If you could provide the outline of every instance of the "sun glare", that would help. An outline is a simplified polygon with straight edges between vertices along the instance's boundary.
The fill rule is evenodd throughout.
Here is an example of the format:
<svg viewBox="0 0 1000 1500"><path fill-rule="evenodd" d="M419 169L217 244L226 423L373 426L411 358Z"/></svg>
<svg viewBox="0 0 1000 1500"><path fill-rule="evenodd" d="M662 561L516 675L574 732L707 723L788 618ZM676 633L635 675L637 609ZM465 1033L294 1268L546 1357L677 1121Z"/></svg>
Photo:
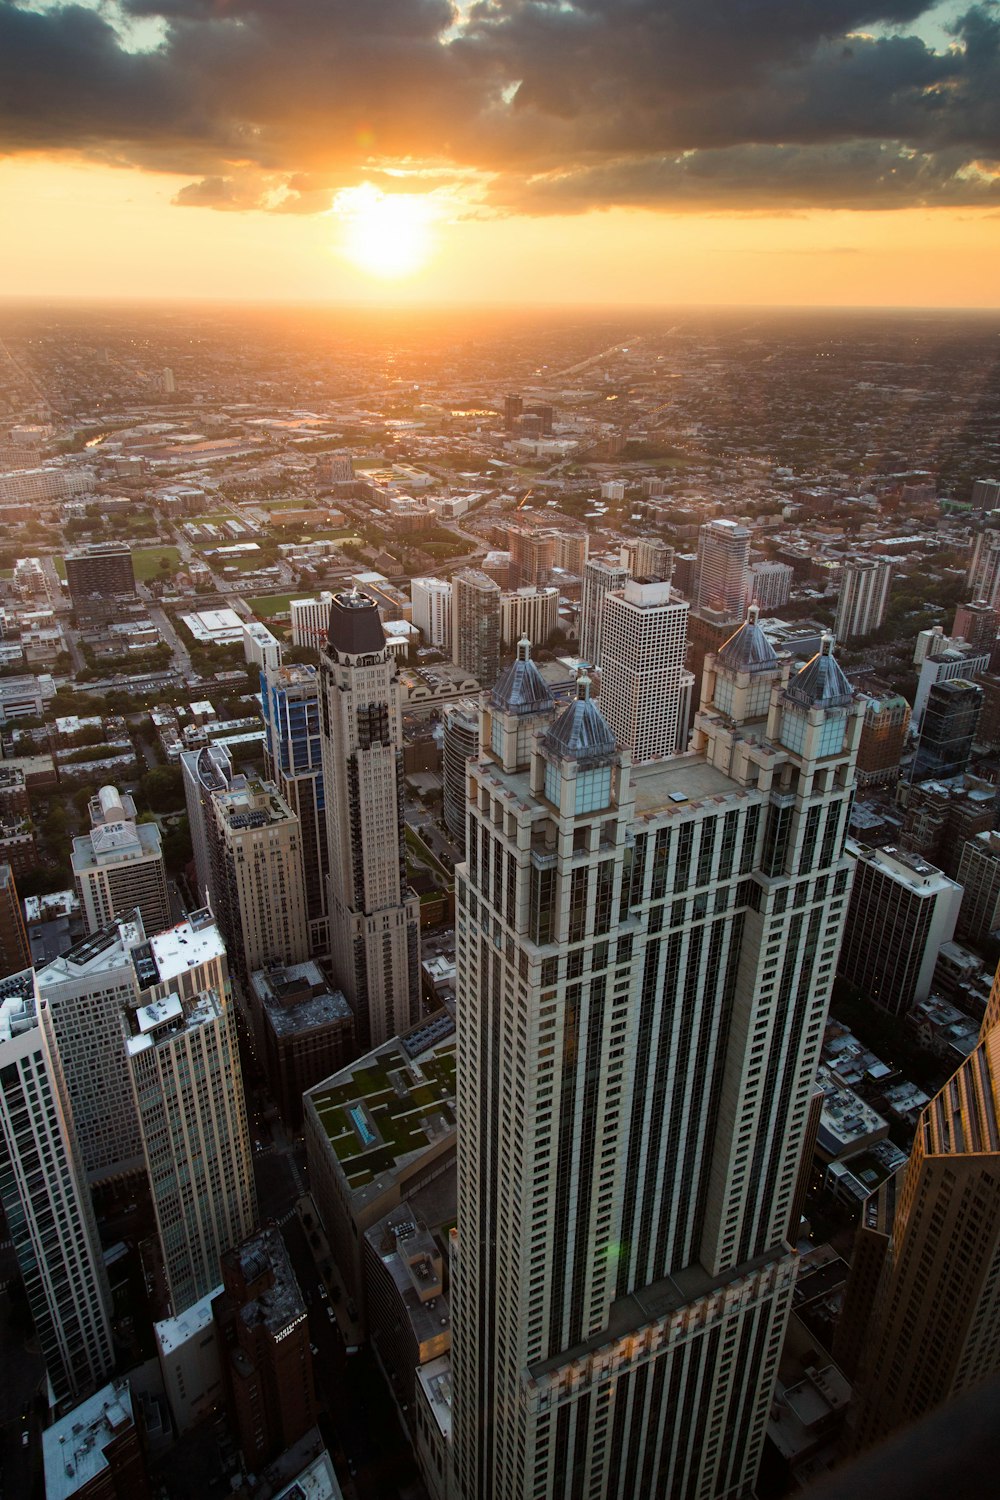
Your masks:
<svg viewBox="0 0 1000 1500"><path fill-rule="evenodd" d="M332 211L340 224L338 248L350 262L366 273L384 279L402 278L418 272L429 258L432 246L430 223L433 213L432 203L426 195L405 194L387 194L368 182L357 187L340 190L334 197Z"/></svg>

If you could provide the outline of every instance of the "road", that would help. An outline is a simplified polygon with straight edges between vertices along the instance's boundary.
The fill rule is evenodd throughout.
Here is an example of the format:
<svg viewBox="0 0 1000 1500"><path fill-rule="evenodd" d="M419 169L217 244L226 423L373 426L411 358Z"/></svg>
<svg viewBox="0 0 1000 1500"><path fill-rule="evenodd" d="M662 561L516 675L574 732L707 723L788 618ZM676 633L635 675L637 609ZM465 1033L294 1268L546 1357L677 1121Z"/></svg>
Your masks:
<svg viewBox="0 0 1000 1500"><path fill-rule="evenodd" d="M173 665L185 678L194 674L191 658L181 638L163 609L149 601L148 591L142 591L147 603L149 617L171 649L173 656Z"/></svg>

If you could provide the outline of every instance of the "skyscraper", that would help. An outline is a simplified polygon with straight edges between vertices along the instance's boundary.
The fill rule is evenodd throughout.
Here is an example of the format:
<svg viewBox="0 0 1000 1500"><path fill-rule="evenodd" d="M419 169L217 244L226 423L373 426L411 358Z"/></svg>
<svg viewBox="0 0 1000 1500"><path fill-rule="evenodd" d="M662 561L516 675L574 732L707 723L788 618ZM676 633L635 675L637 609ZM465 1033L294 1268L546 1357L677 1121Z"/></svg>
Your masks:
<svg viewBox="0 0 1000 1500"><path fill-rule="evenodd" d="M456 572L452 579L452 654L454 663L477 680L484 689L491 688L500 671L501 591L495 581L479 570L470 568Z"/></svg>
<svg viewBox="0 0 1000 1500"><path fill-rule="evenodd" d="M209 834L214 822L211 805L214 795L225 790L232 783L233 771L231 758L225 746L215 744L181 753L180 760L196 874L198 901L213 902L211 847Z"/></svg>
<svg viewBox="0 0 1000 1500"><path fill-rule="evenodd" d="M67 583L75 612L82 617L104 618L113 613L120 602L136 599L136 586L130 548L124 541L90 544L67 552L64 559Z"/></svg>
<svg viewBox="0 0 1000 1500"><path fill-rule="evenodd" d="M300 822L301 860L311 954L324 956L330 952L328 892L329 864L322 763L319 702L319 671L313 665L292 665L265 669L261 678L262 706L265 734L265 774L275 784Z"/></svg>
<svg viewBox="0 0 1000 1500"><path fill-rule="evenodd" d="M584 569L581 603L580 632L580 655L590 668L599 671L603 665L604 604L607 594L613 590L622 588L631 576L630 568L624 563L599 558L588 561Z"/></svg>
<svg viewBox="0 0 1000 1500"><path fill-rule="evenodd" d="M407 885L402 794L402 735L398 678L375 603L362 594L342 592L333 596L328 637L320 658L322 747L330 868L331 943L337 980L355 1013L360 1046L376 1046L407 1028L419 1017L419 901ZM490 581L498 601L500 590Z"/></svg>
<svg viewBox="0 0 1000 1500"><path fill-rule="evenodd" d="M111 1299L89 1193L78 1161L72 1116L62 1096L47 1036L39 1026L40 999L31 969L0 981L0 1198L50 1384L57 1404L86 1395L106 1380L114 1365L110 1320Z"/></svg>
<svg viewBox="0 0 1000 1500"><path fill-rule="evenodd" d="M0 863L0 979L11 973L20 972L31 964L31 956L12 869L9 864Z"/></svg>
<svg viewBox="0 0 1000 1500"><path fill-rule="evenodd" d="M911 772L911 780L917 782L930 777L939 778L961 774L966 768L970 760L983 701L983 691L979 685L964 678L953 678L936 682L930 687L921 721L919 738Z"/></svg>
<svg viewBox="0 0 1000 1500"><path fill-rule="evenodd" d="M118 916L139 908L146 931L155 932L170 926L170 903L159 829L155 823L137 823L133 798L106 785L90 803L91 833L72 839L72 863L74 882L81 901L88 932L94 933Z"/></svg>
<svg viewBox="0 0 1000 1500"><path fill-rule="evenodd" d="M892 574L892 563L882 559L854 559L845 563L842 574L834 632L837 638L844 641L869 635L883 623L887 606Z"/></svg>
<svg viewBox="0 0 1000 1500"><path fill-rule="evenodd" d="M976 523L973 530L967 576L967 591L968 597L994 608L1000 603L1000 511L991 510ZM992 503L993 497L984 494L981 499L982 504ZM979 481L976 487L987 482Z"/></svg>
<svg viewBox="0 0 1000 1500"><path fill-rule="evenodd" d="M443 740L443 815L449 834L464 857L467 799L466 761L479 753L479 706L475 699L465 699L445 706L443 712L444 733Z"/></svg>
<svg viewBox="0 0 1000 1500"><path fill-rule="evenodd" d="M674 754L686 748L688 713L692 678L684 669L687 640L688 603L672 593L670 583L630 578L621 589L604 595L603 664L600 699L602 712L619 744L627 747L636 762Z"/></svg>
<svg viewBox="0 0 1000 1500"><path fill-rule="evenodd" d="M718 519L707 522L698 529L698 565L697 610L724 621L736 623L741 619L746 605L749 586L748 568L749 564L750 534L749 529L730 520Z"/></svg>
<svg viewBox="0 0 1000 1500"><path fill-rule="evenodd" d="M121 1013L126 1048L172 1314L181 1313L218 1285L220 1254L250 1235L256 1223L256 1201L234 1016L225 996L212 989L183 998L175 993Z"/></svg>
<svg viewBox="0 0 1000 1500"><path fill-rule="evenodd" d="M791 680L752 621L709 664L693 754L634 768L581 683L578 697L515 757L502 758L493 747L516 745L516 722L502 703L485 704L482 757L470 767L469 845L457 882L459 1191L453 1262L454 1476L461 1499L745 1495L753 1486L796 1268L785 1241L849 879L843 852L861 713L828 645Z"/></svg>
<svg viewBox="0 0 1000 1500"><path fill-rule="evenodd" d="M544 646L559 623L559 591L554 587L538 587L528 585L515 590L504 591L501 596L501 642L504 649L511 649L523 637L527 637L535 646Z"/></svg>
<svg viewBox="0 0 1000 1500"><path fill-rule="evenodd" d="M450 650L452 639L452 586L447 580L430 577L414 577L411 582L411 596L413 612L413 623L421 631L425 644Z"/></svg>
<svg viewBox="0 0 1000 1500"><path fill-rule="evenodd" d="M624 541L621 548L621 562L629 571L633 577L655 579L665 583L671 580L674 564L674 549L658 537L645 537Z"/></svg>
<svg viewBox="0 0 1000 1500"><path fill-rule="evenodd" d="M329 620L329 612L332 595L327 591L322 591L319 595L290 601L289 609L293 645L299 647L309 647L318 650L326 636Z"/></svg>

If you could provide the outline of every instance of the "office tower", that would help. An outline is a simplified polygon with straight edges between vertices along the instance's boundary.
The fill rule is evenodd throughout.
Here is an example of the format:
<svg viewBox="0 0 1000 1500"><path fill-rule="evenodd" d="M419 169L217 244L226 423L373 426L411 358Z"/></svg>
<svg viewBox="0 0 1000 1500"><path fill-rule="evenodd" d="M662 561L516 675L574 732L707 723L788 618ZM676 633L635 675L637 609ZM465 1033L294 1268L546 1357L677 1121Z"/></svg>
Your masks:
<svg viewBox="0 0 1000 1500"><path fill-rule="evenodd" d="M175 376L171 367L164 367L161 374L162 389L164 394L173 394L176 390Z"/></svg>
<svg viewBox="0 0 1000 1500"><path fill-rule="evenodd" d="M398 678L375 603L357 592L334 594L328 639L320 656L323 771L326 799L330 876L331 943L336 976L355 1014L359 1045L374 1046L408 1028L419 1016L419 902L407 884L402 789L402 735Z"/></svg>
<svg viewBox="0 0 1000 1500"><path fill-rule="evenodd" d="M965 771L971 757L977 727L982 708L983 692L978 685L961 677L937 682L930 687L920 727L920 733L911 772L911 780L917 782L932 777L938 778L958 775Z"/></svg>
<svg viewBox="0 0 1000 1500"><path fill-rule="evenodd" d="M326 637L332 593L323 590L316 596L291 600L289 607L293 646L318 649Z"/></svg>
<svg viewBox="0 0 1000 1500"><path fill-rule="evenodd" d="M837 973L855 985L868 999L894 1015L904 1016L914 1002L928 997L939 949L954 936L962 889L933 865L898 848L872 849L849 840L845 849L855 867L852 890Z"/></svg>
<svg viewBox="0 0 1000 1500"><path fill-rule="evenodd" d="M443 817L450 836L463 858L465 850L467 791L466 762L479 753L479 707L476 700L469 698L445 706L443 710Z"/></svg>
<svg viewBox="0 0 1000 1500"><path fill-rule="evenodd" d="M837 638L844 641L869 635L883 623L887 607L892 573L892 563L877 559L855 559L845 563L841 578L834 632Z"/></svg>
<svg viewBox="0 0 1000 1500"><path fill-rule="evenodd" d="M1000 1371L1000 1029L996 1025L985 1027L978 1046L924 1111L918 1125L909 1162L868 1201L862 1216L860 1263L857 1276L853 1267L844 1309L847 1320L843 1342L856 1348L860 1370L854 1445L865 1448Z"/></svg>
<svg viewBox="0 0 1000 1500"><path fill-rule="evenodd" d="M621 564L633 577L653 579L665 582L671 581L674 564L674 552L672 547L656 537L646 537L625 541L621 548Z"/></svg>
<svg viewBox="0 0 1000 1500"><path fill-rule="evenodd" d="M459 1183L452 1284L455 1492L465 1500L493 1497L744 1495L753 1487L795 1272L786 1237L849 876L841 851L852 792L860 710L828 646L790 681L752 620L709 662L694 754L633 767L580 680L577 698L506 768L490 747L515 735L502 706L484 705L483 754L470 768L469 848L457 881Z"/></svg>
<svg viewBox="0 0 1000 1500"><path fill-rule="evenodd" d="M41 1002L31 969L0 981L0 1199L56 1405L82 1396L104 1382L114 1365L110 1320L111 1297L89 1194L79 1163L71 1113L57 1081L57 1066L38 1018Z"/></svg>
<svg viewBox="0 0 1000 1500"><path fill-rule="evenodd" d="M1000 611L980 601L972 601L957 606L952 627L952 638L962 638L974 647L992 651L1000 628Z"/></svg>
<svg viewBox="0 0 1000 1500"><path fill-rule="evenodd" d="M143 1170L142 1144L121 1031L120 1012L139 1001L132 949L146 940L140 914L136 911L110 922L38 971L37 980L42 1001L41 1024L58 1061L65 1102L71 1103L80 1163L90 1182L99 1182Z"/></svg>
<svg viewBox="0 0 1000 1500"><path fill-rule="evenodd" d="M561 529L553 532L553 566L577 577L581 577L589 555L589 533L583 528L576 530Z"/></svg>
<svg viewBox="0 0 1000 1500"><path fill-rule="evenodd" d="M240 1449L248 1468L256 1472L297 1443L315 1425L317 1414L306 1306L279 1230L265 1228L227 1251L221 1256L222 1292L212 1300L212 1315L219 1347L226 1402L235 1424Z"/></svg>
<svg viewBox="0 0 1000 1500"><path fill-rule="evenodd" d="M124 601L135 601L136 587L130 548L125 542L93 543L65 553L66 578L74 610L83 617L103 618L115 613L116 608Z"/></svg>
<svg viewBox="0 0 1000 1500"><path fill-rule="evenodd" d="M757 604L762 611L769 612L782 607L789 601L794 574L792 568L788 564L777 562L758 562L749 567L749 591L751 600Z"/></svg>
<svg viewBox="0 0 1000 1500"><path fill-rule="evenodd" d="M272 963L298 963L308 956L308 931L302 857L301 823L274 783L240 775L224 790L212 795L208 810L213 819L207 828L212 872L211 885L215 912L233 965L239 1001L259 1043L258 1017L253 1014L250 974Z"/></svg>
<svg viewBox="0 0 1000 1500"><path fill-rule="evenodd" d="M986 943L994 932L1000 929L1000 834L988 828L967 841L961 847L956 879L963 892L956 927L958 936L976 943Z"/></svg>
<svg viewBox="0 0 1000 1500"><path fill-rule="evenodd" d="M1000 512L991 509L979 520L973 524L968 569L966 579L968 597L995 609L1000 603Z"/></svg>
<svg viewBox="0 0 1000 1500"><path fill-rule="evenodd" d="M452 589L449 581L428 577L417 577L411 581L412 622L421 631L425 645L439 647L446 651L451 649L452 633Z"/></svg>
<svg viewBox="0 0 1000 1500"><path fill-rule="evenodd" d="M622 590L609 592L604 598L603 665L600 700L602 712L619 745L627 747L635 763L674 754L687 746L687 714L681 715L681 691L685 660L688 604L672 593L670 584L630 578Z"/></svg>
<svg viewBox="0 0 1000 1500"><path fill-rule="evenodd" d="M216 794L225 790L232 782L234 773L229 752L224 746L213 744L194 750L181 752L180 761L195 866L198 900L210 903L216 898L211 884L213 879L209 833L215 816L211 812L211 803Z"/></svg>
<svg viewBox="0 0 1000 1500"><path fill-rule="evenodd" d="M885 684L873 689L861 691L865 709L857 762L857 778L859 789L893 782L898 774L900 759L905 745L911 717L910 706L904 698Z"/></svg>
<svg viewBox="0 0 1000 1500"><path fill-rule="evenodd" d="M981 479L974 482L971 497L971 502L973 510L989 510L1000 505L1000 480L994 479Z"/></svg>
<svg viewBox="0 0 1000 1500"><path fill-rule="evenodd" d="M280 642L264 624L256 620L244 621L242 627L244 658L248 665L255 665L261 669L280 666L282 658L282 647Z"/></svg>
<svg viewBox="0 0 1000 1500"><path fill-rule="evenodd" d="M554 587L538 587L529 585L515 590L505 591L501 596L501 645L505 650L512 648L523 637L527 637L533 645L544 646L559 623L559 591Z"/></svg>
<svg viewBox="0 0 1000 1500"><path fill-rule="evenodd" d="M136 823L135 805L131 797L111 786L105 786L90 803L91 833L72 839L72 869L88 932L94 934L118 916L139 908L146 931L154 932L170 926L171 910L159 829L155 823Z"/></svg>
<svg viewBox="0 0 1000 1500"><path fill-rule="evenodd" d="M256 1223L256 1199L233 1009L219 992L211 988L186 998L172 993L120 1014L163 1261L168 1297L175 1316L219 1284L219 1255L251 1233Z"/></svg>
<svg viewBox="0 0 1000 1500"><path fill-rule="evenodd" d="M31 957L13 873L9 864L0 862L0 979L12 973L18 973L31 965Z"/></svg>
<svg viewBox="0 0 1000 1500"><path fill-rule="evenodd" d="M265 736L265 775L275 783L300 824L302 874L309 934L309 952L322 956L330 952L328 875L329 863L322 763L319 700L319 672L314 665L293 665L264 670L261 680L261 697Z"/></svg>
<svg viewBox="0 0 1000 1500"><path fill-rule="evenodd" d="M732 521L719 519L707 522L698 529L698 568L697 609L725 621L736 623L742 618L747 600L750 535L749 529Z"/></svg>
<svg viewBox="0 0 1000 1500"><path fill-rule="evenodd" d="M454 573L452 580L452 656L455 664L476 679L484 689L489 689L495 682L500 670L500 638L501 590L494 580L477 569L465 569Z"/></svg>
<svg viewBox="0 0 1000 1500"><path fill-rule="evenodd" d="M510 393L504 397L504 425L506 432L514 431L523 412L523 398L518 394Z"/></svg>
<svg viewBox="0 0 1000 1500"><path fill-rule="evenodd" d="M604 601L611 591L623 588L632 574L626 562L617 563L607 559L591 559L585 566L583 577L580 624L580 656L593 670L600 671L603 665Z"/></svg>
<svg viewBox="0 0 1000 1500"><path fill-rule="evenodd" d="M968 682L974 681L989 670L991 655L985 648L979 648L943 636L937 637L932 635L925 654L919 659L919 673L912 714L912 727L917 733L921 729L930 691L937 684L960 678Z"/></svg>

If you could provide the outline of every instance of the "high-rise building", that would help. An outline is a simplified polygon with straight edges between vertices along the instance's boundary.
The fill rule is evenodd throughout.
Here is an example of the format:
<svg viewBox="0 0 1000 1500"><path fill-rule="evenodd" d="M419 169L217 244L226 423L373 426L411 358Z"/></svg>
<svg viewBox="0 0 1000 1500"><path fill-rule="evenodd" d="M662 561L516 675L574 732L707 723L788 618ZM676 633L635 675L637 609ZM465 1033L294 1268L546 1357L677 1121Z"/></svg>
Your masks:
<svg viewBox="0 0 1000 1500"><path fill-rule="evenodd" d="M234 774L231 758L225 745L211 744L199 749L181 752L180 761L195 866L198 899L212 904L215 900L210 835L214 820L211 806L214 796L230 787Z"/></svg>
<svg viewBox="0 0 1000 1500"><path fill-rule="evenodd" d="M220 1255L252 1232L256 1222L256 1199L233 1009L223 994L210 989L185 998L173 993L122 1013L125 1043L172 1315L178 1315L218 1285Z"/></svg>
<svg viewBox="0 0 1000 1500"><path fill-rule="evenodd" d="M937 684L961 678L968 682L973 681L990 670L991 653L984 648L978 648L961 641L931 633L925 652L918 658L919 672L912 713L912 726L915 731L920 732L931 688ZM922 642L918 640L918 651Z"/></svg>
<svg viewBox="0 0 1000 1500"><path fill-rule="evenodd" d="M622 589L632 574L627 563L598 558L589 560L584 569L581 604L580 629L580 655L592 670L600 671L603 665L604 602L611 590Z"/></svg>
<svg viewBox="0 0 1000 1500"><path fill-rule="evenodd" d="M1000 505L1000 479L981 479L974 482L971 497L971 503L974 510L989 510Z"/></svg>
<svg viewBox="0 0 1000 1500"><path fill-rule="evenodd" d="M8 863L0 863L0 979L12 973L19 973L31 965L31 955L12 869Z"/></svg>
<svg viewBox="0 0 1000 1500"><path fill-rule="evenodd" d="M505 591L501 596L501 646L509 650L524 636L534 645L542 647L559 624L559 593L557 588L528 585L515 590Z"/></svg>
<svg viewBox="0 0 1000 1500"><path fill-rule="evenodd" d="M514 431L521 416L524 408L523 399L518 393L508 393L504 399L504 426L506 431Z"/></svg>
<svg viewBox="0 0 1000 1500"><path fill-rule="evenodd" d="M700 526L698 536L698 581L696 606L699 612L707 613L723 621L738 623L744 614L749 586L749 554L751 535L749 529L730 520L715 519Z"/></svg>
<svg viewBox="0 0 1000 1500"><path fill-rule="evenodd" d="M113 1381L72 1408L42 1431L46 1495L64 1500L153 1500L142 1442L134 1414L133 1397L128 1378Z"/></svg>
<svg viewBox="0 0 1000 1500"><path fill-rule="evenodd" d="M965 771L971 757L977 726L982 709L983 691L977 684L961 677L934 682L929 691L920 727L920 732L911 772L911 780L917 782L932 777L938 778L958 775Z"/></svg>
<svg viewBox="0 0 1000 1500"><path fill-rule="evenodd" d="M479 706L475 699L464 699L443 708L443 815L449 834L464 857L465 845L467 795L467 760L479 754Z"/></svg>
<svg viewBox="0 0 1000 1500"><path fill-rule="evenodd" d="M980 601L973 601L957 605L951 632L953 638L961 638L977 648L992 651L1000 628L1000 611Z"/></svg>
<svg viewBox="0 0 1000 1500"><path fill-rule="evenodd" d="M956 880L962 889L961 901L956 929L958 936L979 943L985 943L1000 926L1000 834L989 828L962 844Z"/></svg>
<svg viewBox="0 0 1000 1500"><path fill-rule="evenodd" d="M1000 510L991 509L973 526L967 577L967 596L992 608L1000 605ZM987 495L982 497L988 503L993 503L993 497ZM986 483L980 480L977 485Z"/></svg>
<svg viewBox="0 0 1000 1500"><path fill-rule="evenodd" d="M844 641L869 635L882 624L887 609L893 564L883 559L862 558L846 562L842 573L834 631L837 638Z"/></svg>
<svg viewBox="0 0 1000 1500"><path fill-rule="evenodd" d="M854 1444L866 1448L1000 1371L1000 1027L985 1025L978 1046L921 1114L908 1164L884 1184L865 1205L844 1308L841 1342L860 1367Z"/></svg>
<svg viewBox="0 0 1000 1500"><path fill-rule="evenodd" d="M426 645L451 650L452 634L452 588L449 581L431 577L415 577L411 583L411 594L413 614L412 622L421 632Z"/></svg>
<svg viewBox="0 0 1000 1500"><path fill-rule="evenodd" d="M684 668L687 640L688 603L673 593L669 583L630 578L622 590L609 592L604 598L603 665L600 699L602 712L619 745L627 747L635 763L673 754L686 748L688 717L682 704L682 688L691 676Z"/></svg>
<svg viewBox="0 0 1000 1500"><path fill-rule="evenodd" d="M96 933L116 917L139 908L146 931L157 932L170 925L171 911L159 829L155 823L137 823L133 798L108 785L90 803L91 833L73 839L71 859L74 879L88 933Z"/></svg>
<svg viewBox="0 0 1000 1500"><path fill-rule="evenodd" d="M857 762L857 777L859 788L893 782L898 775L900 760L906 741L911 715L910 706L904 698L886 685L863 692L865 712Z"/></svg>
<svg viewBox="0 0 1000 1500"><path fill-rule="evenodd" d="M333 595L327 591L322 591L319 595L290 601L289 609L293 646L310 647L318 650L325 638L328 630L330 605Z"/></svg>
<svg viewBox="0 0 1000 1500"><path fill-rule="evenodd" d="M303 1093L342 1068L356 1055L354 1014L343 995L331 987L317 964L311 960L303 964L258 971L251 977L255 995L255 1010L261 1016L263 1039L262 1061L268 1077L270 1092L286 1125L297 1132L301 1126Z"/></svg>
<svg viewBox="0 0 1000 1500"><path fill-rule="evenodd" d="M510 523L507 528L507 538L511 561L511 579L513 588L528 585L543 586L549 583L555 560L555 533L551 527L541 526L528 517Z"/></svg>
<svg viewBox="0 0 1000 1500"><path fill-rule="evenodd" d="M111 1297L89 1194L79 1163L71 1113L58 1082L57 1064L38 1019L41 1002L31 969L0 981L0 1199L56 1405L84 1396L104 1382L115 1364L110 1322Z"/></svg>
<svg viewBox="0 0 1000 1500"><path fill-rule="evenodd" d="M66 579L74 609L79 616L101 618L113 613L122 601L136 599L136 587L130 547L122 541L86 545L65 554Z"/></svg>
<svg viewBox="0 0 1000 1500"><path fill-rule="evenodd" d="M751 565L749 569L749 590L752 601L757 604L762 611L767 612L783 607L789 601L794 574L790 565L779 562L762 561Z"/></svg>
<svg viewBox="0 0 1000 1500"><path fill-rule="evenodd" d="M499 1496L743 1496L754 1484L796 1268L785 1241L849 879L843 851L861 713L828 645L791 680L752 621L710 662L693 754L633 767L581 682L578 695L511 766L490 748L517 738L500 705L485 704L482 758L470 766L469 845L457 882L459 1213L452 1257L454 1492L465 1500Z"/></svg>
<svg viewBox="0 0 1000 1500"><path fill-rule="evenodd" d="M402 734L398 675L375 604L362 594L344 592L333 595L328 639L321 653L321 708L323 765L330 865L331 942L336 977L355 1014L360 1046L376 1045L406 1029L419 1016L419 902L407 884L402 793Z"/></svg>
<svg viewBox="0 0 1000 1500"><path fill-rule="evenodd" d="M848 841L846 852L856 867L837 973L858 987L869 1000L895 1015L904 1016L914 1002L928 998L940 946L953 938L961 897L961 888L933 865L898 848L876 849Z"/></svg>
<svg viewBox="0 0 1000 1500"><path fill-rule="evenodd" d="M262 707L265 735L265 775L274 782L299 821L300 828L302 873L309 933L309 950L314 955L326 955L330 952L328 875L329 867L321 745L318 668L312 665L291 665L265 670L261 678Z"/></svg>
<svg viewBox="0 0 1000 1500"><path fill-rule="evenodd" d="M657 537L645 537L624 541L621 548L621 564L634 577L670 582L674 565L674 549Z"/></svg>
<svg viewBox="0 0 1000 1500"><path fill-rule="evenodd" d="M500 672L501 589L495 581L479 570L470 568L456 572L452 579L452 655L454 663L477 680L484 689L490 689Z"/></svg>

